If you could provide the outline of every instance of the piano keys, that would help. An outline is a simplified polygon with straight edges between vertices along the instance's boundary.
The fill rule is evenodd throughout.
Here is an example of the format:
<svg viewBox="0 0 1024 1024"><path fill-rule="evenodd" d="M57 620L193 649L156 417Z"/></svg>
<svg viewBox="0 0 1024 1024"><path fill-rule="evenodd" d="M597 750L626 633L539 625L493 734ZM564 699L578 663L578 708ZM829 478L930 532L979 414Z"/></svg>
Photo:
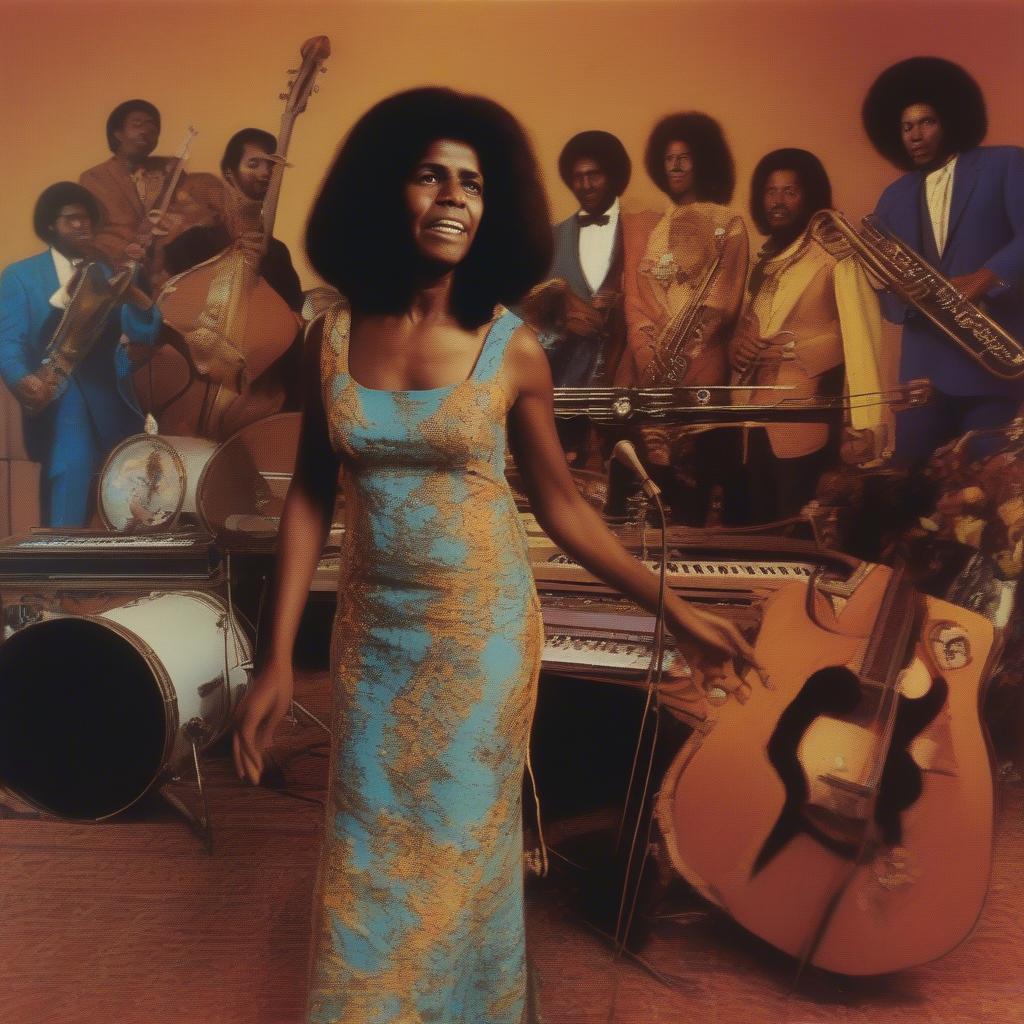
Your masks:
<svg viewBox="0 0 1024 1024"><path fill-rule="evenodd" d="M582 678L605 680L643 680L651 663L654 648L653 636L655 617L642 614L623 614L567 608L542 604L545 635L542 665L543 669ZM674 647L671 636L667 636L662 665L686 676L691 673L682 656Z"/></svg>

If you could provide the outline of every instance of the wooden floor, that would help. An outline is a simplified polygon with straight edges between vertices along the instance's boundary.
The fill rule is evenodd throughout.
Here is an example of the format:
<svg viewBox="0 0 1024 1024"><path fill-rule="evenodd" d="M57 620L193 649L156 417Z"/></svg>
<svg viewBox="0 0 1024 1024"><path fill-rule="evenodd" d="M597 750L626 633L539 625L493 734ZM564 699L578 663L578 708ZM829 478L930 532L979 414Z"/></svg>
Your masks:
<svg viewBox="0 0 1024 1024"><path fill-rule="evenodd" d="M78 825L10 811L0 821L0 1022L7 1024L285 1024L301 1021L310 897L321 819L319 804L326 764L316 727L292 728L279 742L283 789L251 789L236 782L225 755L209 758L206 779L217 833L212 857L173 810L154 800L110 822ZM1024 785L1001 783L993 873L987 904L974 934L956 951L933 964L893 976L855 980L809 972L792 995L793 962L752 938L680 886L663 899L642 955L645 963L614 959L606 942L582 921L574 875L562 873L529 883L528 936L547 1024L811 1024L864 1022L930 1024L1010 1024L1024 1021ZM313 709L325 714L324 675L316 673L300 678L300 698ZM187 799L195 795L184 783L178 790ZM672 977L660 981L647 968Z"/></svg>

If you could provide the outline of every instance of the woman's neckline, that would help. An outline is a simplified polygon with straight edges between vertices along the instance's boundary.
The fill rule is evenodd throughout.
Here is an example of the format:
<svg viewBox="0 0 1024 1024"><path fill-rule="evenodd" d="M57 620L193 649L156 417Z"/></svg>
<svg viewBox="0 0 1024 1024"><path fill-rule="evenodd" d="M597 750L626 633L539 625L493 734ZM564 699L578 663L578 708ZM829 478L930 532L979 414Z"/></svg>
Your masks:
<svg viewBox="0 0 1024 1024"><path fill-rule="evenodd" d="M373 394L394 395L422 395L437 394L453 390L473 380L481 363L485 351L492 332L500 317L496 317L488 326L469 374L463 379L444 385L431 388L415 389L393 389L375 388L364 385L352 374L350 362L350 355L352 328L350 323L345 346L345 371L355 387L361 391Z"/></svg>

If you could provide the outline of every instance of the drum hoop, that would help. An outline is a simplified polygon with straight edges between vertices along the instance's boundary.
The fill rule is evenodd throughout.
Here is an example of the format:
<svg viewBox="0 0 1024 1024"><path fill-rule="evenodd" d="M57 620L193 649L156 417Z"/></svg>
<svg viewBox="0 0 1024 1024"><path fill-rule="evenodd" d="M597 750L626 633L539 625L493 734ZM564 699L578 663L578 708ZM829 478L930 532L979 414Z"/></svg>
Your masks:
<svg viewBox="0 0 1024 1024"><path fill-rule="evenodd" d="M170 519L156 526L139 528L135 532L143 533L152 532L164 532L173 528L183 508L187 485L187 473L184 461L179 452L159 435L142 433L133 435L123 440L111 451L100 470L97 500L97 508L104 527L113 532L123 533L128 532L111 524L106 512L102 484L108 468L113 460L123 448L143 437L162 446L170 454L178 476L179 494L175 509Z"/></svg>
<svg viewBox="0 0 1024 1024"><path fill-rule="evenodd" d="M81 818L63 814L57 815L62 821L81 822L98 822L116 816L134 805L153 789L165 783L181 759L173 757L181 725L177 691L165 666L149 643L135 631L101 613L89 614L63 614L27 625L17 631L17 635L28 633L40 626L63 619L91 622L108 630L129 644L142 658L152 673L164 707L164 738L157 769L144 788L127 803L113 811L95 818ZM217 594L202 590L176 590L165 592L152 592L108 609L112 611L169 595L191 597L224 617L219 627L226 645L230 635L247 661L252 659L252 645L246 632L232 613L229 603ZM226 694L228 713L222 728L214 731L203 749L215 742L231 728L230 667L225 663L226 675L222 674ZM56 813L26 793L18 792L19 797L48 814Z"/></svg>
<svg viewBox="0 0 1024 1024"><path fill-rule="evenodd" d="M174 744L180 725L177 695L171 678L161 660L150 645L135 632L119 623L100 615L92 614L72 617L89 621L106 628L130 644L142 657L153 674L165 708L164 746L161 753L160 764L154 779L158 778L170 767L167 763L173 751ZM139 798L153 786L151 781Z"/></svg>
<svg viewBox="0 0 1024 1024"><path fill-rule="evenodd" d="M163 703L165 712L164 740L158 768L144 788L127 803L113 811L98 817L76 817L62 814L56 815L61 821L82 822L96 822L109 819L133 806L156 786L164 781L172 767L170 761L179 726L179 713L177 697L168 674L150 646L134 632L113 621L94 614L78 615L63 615L28 625L17 631L17 635L26 634L40 627L65 618L91 622L111 631L130 644L140 655L154 674ZM50 815L56 814L43 803L33 799L30 795L14 790L21 798ZM140 643L144 646L144 650L139 648Z"/></svg>

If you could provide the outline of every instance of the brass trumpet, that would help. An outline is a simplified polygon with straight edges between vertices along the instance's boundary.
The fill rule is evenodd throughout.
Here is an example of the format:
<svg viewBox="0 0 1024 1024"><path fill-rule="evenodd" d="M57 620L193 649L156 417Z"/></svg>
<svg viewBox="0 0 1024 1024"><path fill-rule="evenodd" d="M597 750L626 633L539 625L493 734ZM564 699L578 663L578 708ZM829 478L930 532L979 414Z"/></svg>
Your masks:
<svg viewBox="0 0 1024 1024"><path fill-rule="evenodd" d="M915 251L889 232L873 216L864 217L859 231L837 210L821 210L812 217L807 231L832 255L840 259L854 253L872 274L901 295L989 373L1001 379L1014 380L1024 376L1024 346L965 296L946 278ZM827 230L831 226L841 237L837 238Z"/></svg>

